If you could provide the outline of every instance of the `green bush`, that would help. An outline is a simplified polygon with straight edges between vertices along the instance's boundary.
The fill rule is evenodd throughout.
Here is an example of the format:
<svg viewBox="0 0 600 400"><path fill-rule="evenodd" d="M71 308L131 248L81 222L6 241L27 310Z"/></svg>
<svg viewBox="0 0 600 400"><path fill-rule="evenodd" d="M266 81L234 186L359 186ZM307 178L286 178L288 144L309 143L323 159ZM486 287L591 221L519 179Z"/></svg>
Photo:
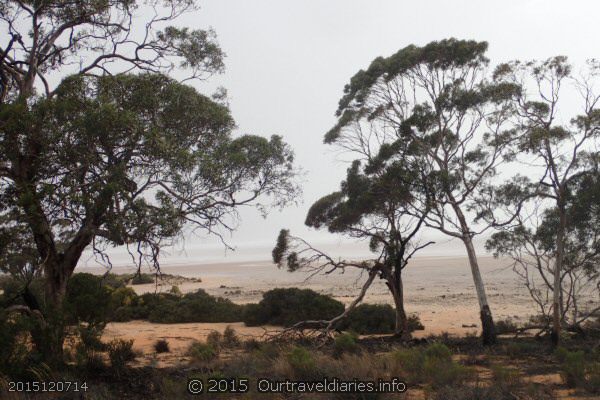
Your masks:
<svg viewBox="0 0 600 400"><path fill-rule="evenodd" d="M206 339L206 343L213 347L214 349L218 350L221 348L222 342L222 335L220 332L213 330L208 334Z"/></svg>
<svg viewBox="0 0 600 400"><path fill-rule="evenodd" d="M227 326L224 331L223 334L223 346L229 348L236 347L240 345L240 340L234 328L230 327L232 326Z"/></svg>
<svg viewBox="0 0 600 400"><path fill-rule="evenodd" d="M307 348L299 347L293 347L286 357L287 361L292 368L296 374L298 378L305 378L307 379L316 378L317 374L316 362L314 358Z"/></svg>
<svg viewBox="0 0 600 400"><path fill-rule="evenodd" d="M133 340L116 339L108 343L107 348L109 358L111 362L111 366L116 370L119 371L123 370L126 366L128 362L135 360L136 356L135 352L133 350Z"/></svg>
<svg viewBox="0 0 600 400"><path fill-rule="evenodd" d="M452 360L452 354L448 347L440 343L434 343L423 349L415 348L398 350L392 354L392 360L401 375L405 376L411 384L426 382L434 388L439 388L464 382L470 375L470 369L457 363Z"/></svg>
<svg viewBox="0 0 600 400"><path fill-rule="evenodd" d="M278 325L287 327L304 320L321 319L330 319L340 314L344 311L344 305L338 301L329 296L320 294L310 289L285 288L279 288L268 291L263 294L263 298L256 306L246 306L243 315L243 320L247 326L254 326L266 324Z"/></svg>
<svg viewBox="0 0 600 400"><path fill-rule="evenodd" d="M101 277L87 273L77 273L70 278L67 287L66 296L64 302L65 315L68 323L76 323L82 321L89 323L103 323L108 319L111 295L109 288L105 286Z"/></svg>
<svg viewBox="0 0 600 400"><path fill-rule="evenodd" d="M566 351L564 352L559 352L558 356L562 358L561 367L561 375L565 383L569 387L581 387L585 385L586 363L585 355L583 351Z"/></svg>
<svg viewBox="0 0 600 400"><path fill-rule="evenodd" d="M334 342L334 355L339 356L345 353L356 353L360 350L356 341L358 337L355 333L351 332L349 333L343 333L335 337Z"/></svg>
<svg viewBox="0 0 600 400"><path fill-rule="evenodd" d="M216 349L211 345L207 343L195 342L190 345L188 349L187 354L193 361L200 362L208 362L213 360L217 357L218 353Z"/></svg>
<svg viewBox="0 0 600 400"><path fill-rule="evenodd" d="M390 304L367 304L366 303L358 306L348 314L347 318L340 322L338 328L344 330L351 330L360 334L386 334L393 333L395 329L395 310ZM410 332L425 329L420 321L418 316L413 314L408 317L408 328Z"/></svg>

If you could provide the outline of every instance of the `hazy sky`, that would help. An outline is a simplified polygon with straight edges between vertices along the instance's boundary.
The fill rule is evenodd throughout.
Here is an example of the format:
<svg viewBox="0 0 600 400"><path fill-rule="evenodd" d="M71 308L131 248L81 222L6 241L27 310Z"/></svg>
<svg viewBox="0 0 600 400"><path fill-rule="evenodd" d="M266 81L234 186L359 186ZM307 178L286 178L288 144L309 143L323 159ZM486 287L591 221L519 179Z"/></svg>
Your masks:
<svg viewBox="0 0 600 400"><path fill-rule="evenodd" d="M344 86L352 75L369 64L376 56L388 56L410 44L423 45L431 41L450 37L488 41L491 64L514 59L542 59L556 55L566 55L576 64L593 57L600 57L599 1L557 1L539 0L489 1L295 0L202 0L199 11L181 18L178 23L193 28L214 27L221 46L226 53L226 72L207 83L195 83L198 90L207 93L220 84L228 90L232 112L241 132L267 136L281 134L295 151L297 164L305 170L303 203L297 207L291 207L280 213L274 212L264 221L254 209L243 211L241 225L229 241L240 249L257 244L271 247L280 228L289 227L293 232L318 241L331 239L329 234L306 229L303 224L307 209L316 199L337 189L348 165L338 160L332 148L322 143L323 135L335 121L334 114ZM188 250L202 245L210 247L210 241L188 238L185 243Z"/></svg>

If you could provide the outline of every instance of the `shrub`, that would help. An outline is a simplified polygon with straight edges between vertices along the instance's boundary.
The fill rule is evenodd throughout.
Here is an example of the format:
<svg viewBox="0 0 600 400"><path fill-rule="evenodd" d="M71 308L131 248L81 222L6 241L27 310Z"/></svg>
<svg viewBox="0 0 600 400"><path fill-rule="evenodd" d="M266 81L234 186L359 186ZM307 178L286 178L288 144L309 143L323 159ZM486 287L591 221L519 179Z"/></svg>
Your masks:
<svg viewBox="0 0 600 400"><path fill-rule="evenodd" d="M315 319L330 319L340 314L344 311L344 305L340 302L327 295L323 295L309 289L287 288L279 288L268 291L263 294L263 299L256 305L250 306L246 306L243 315L243 320L247 326L253 326L266 324L270 324L284 326L290 326L301 321Z"/></svg>
<svg viewBox="0 0 600 400"><path fill-rule="evenodd" d="M68 322L75 323L81 321L92 323L104 322L108 318L110 302L110 292L108 287L104 285L102 278L88 273L75 273L69 280L67 287L66 296L64 302L65 315Z"/></svg>
<svg viewBox="0 0 600 400"><path fill-rule="evenodd" d="M452 354L448 347L440 343L434 343L423 350L418 348L398 350L392 354L392 360L400 371L402 375L406 376L410 383L428 382L432 387L437 388L464 382L470 374L470 370L466 367L456 363L452 359Z"/></svg>
<svg viewBox="0 0 600 400"><path fill-rule="evenodd" d="M345 353L356 353L360 350L356 342L358 336L354 333L342 333L335 338L334 343L334 355L339 356Z"/></svg>
<svg viewBox="0 0 600 400"><path fill-rule="evenodd" d="M235 329L230 326L227 326L224 331L223 334L223 346L231 348L231 347L235 347L239 346L240 342L240 340L235 330Z"/></svg>
<svg viewBox="0 0 600 400"><path fill-rule="evenodd" d="M190 345L186 354L191 357L192 361L203 362L208 362L214 360L218 354L216 349L211 345L207 343L195 342Z"/></svg>
<svg viewBox="0 0 600 400"><path fill-rule="evenodd" d="M517 324L511 319L510 318L506 318L506 319L496 321L495 324L496 333L499 334L503 334L513 332L518 328Z"/></svg>
<svg viewBox="0 0 600 400"><path fill-rule="evenodd" d="M164 339L158 339L154 344L154 348L156 353L166 353L170 352L168 341Z"/></svg>
<svg viewBox="0 0 600 400"><path fill-rule="evenodd" d="M393 333L395 328L395 319L396 317L394 308L388 304L367 304L366 303L358 306L350 312L346 319L339 324L338 328L345 330L351 330L361 334L380 334ZM413 314L408 316L407 320L408 324L408 328L410 332L425 329L417 315Z"/></svg>
<svg viewBox="0 0 600 400"><path fill-rule="evenodd" d="M302 347L293 347L286 357L287 361L299 378L314 378L316 375L316 363L313 357L310 352L306 349Z"/></svg>
<svg viewBox="0 0 600 400"><path fill-rule="evenodd" d="M115 339L108 343L107 347L109 359L110 359L112 367L117 370L123 370L126 366L128 362L135 360L136 356L135 352L133 350L133 340Z"/></svg>
<svg viewBox="0 0 600 400"><path fill-rule="evenodd" d="M212 330L207 336L206 341L207 345L208 344L217 350L220 349L222 342L222 335L220 332Z"/></svg>
<svg viewBox="0 0 600 400"><path fill-rule="evenodd" d="M541 350L540 344L532 342L526 341L520 341L518 342L512 342L505 346L505 350L507 354L513 357L525 356L533 354L538 354Z"/></svg>
<svg viewBox="0 0 600 400"><path fill-rule="evenodd" d="M141 273L139 274L134 274L132 278L131 279L131 284L133 285L148 284L155 283L155 281L156 275L154 274Z"/></svg>
<svg viewBox="0 0 600 400"><path fill-rule="evenodd" d="M584 351L575 351L573 352L567 351L559 353L563 360L561 364L561 375L565 383L569 387L579 387L584 386L585 382L586 368L586 363Z"/></svg>
<svg viewBox="0 0 600 400"><path fill-rule="evenodd" d="M519 371L514 369L505 367L500 365L493 365L491 368L492 374L494 379L494 383L498 385L501 389L505 391L519 385L521 381L520 378Z"/></svg>
<svg viewBox="0 0 600 400"><path fill-rule="evenodd" d="M351 330L361 334L376 334L393 333L395 325L395 311L389 304L361 304L351 311L345 320L341 324L340 328L346 330Z"/></svg>

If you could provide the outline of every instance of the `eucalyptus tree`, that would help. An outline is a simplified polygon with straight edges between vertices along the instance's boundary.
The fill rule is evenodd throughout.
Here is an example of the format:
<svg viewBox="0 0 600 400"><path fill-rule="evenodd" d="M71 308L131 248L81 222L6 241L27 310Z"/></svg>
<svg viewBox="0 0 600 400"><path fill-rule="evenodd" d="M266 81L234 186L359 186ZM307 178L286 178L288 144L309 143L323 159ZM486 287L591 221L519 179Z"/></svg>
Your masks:
<svg viewBox="0 0 600 400"><path fill-rule="evenodd" d="M571 183L566 200L567 223L565 227L565 241L563 262L560 279L561 301L561 325L573 330L581 330L581 324L590 318L596 316L600 309L599 296L600 272L600 177L596 166L595 171L581 176ZM556 255L556 240L560 218L557 207L543 207L543 199L536 199L536 201L530 200L528 206L522 208L510 227L493 234L486 244L487 248L493 251L495 256L506 256L513 260L513 268L525 285L543 317L539 325L530 326L545 333L551 326L553 310L554 274Z"/></svg>
<svg viewBox="0 0 600 400"><path fill-rule="evenodd" d="M508 84L518 85L523 88L515 98L516 112L519 129L518 148L522 154L521 161L527 165L533 177L518 177L498 191L500 203L506 204L515 203L518 210L525 199L534 197L545 200L541 209L549 208L547 224L552 224L554 231L549 237L552 241L553 274L551 287L553 291L552 310L552 340L555 345L559 343L562 317L565 309L562 298L561 280L564 274L571 239L578 239L570 236L570 214L569 204L574 193L584 178L596 175L599 156L598 148L600 135L600 94L596 86L600 73L600 64L592 59L582 73L574 73L565 56L558 56L542 62L512 62L499 66L495 73L497 79ZM580 98L578 115L566 120L567 106L577 104L576 98ZM586 189L577 191L577 196L584 196Z"/></svg>
<svg viewBox="0 0 600 400"><path fill-rule="evenodd" d="M403 339L410 338L407 315L404 306L404 292L402 274L412 256L419 250L432 243L419 243L417 235L424 222L425 214L415 218L407 210L420 181L414 178L415 166L399 160L388 165L378 164L376 155L370 160L362 160L367 164L362 164L360 160L355 160L347 172L346 180L342 182L340 190L323 197L311 206L305 221L306 225L316 228L326 227L331 233L343 234L357 239L368 240L370 249L376 255L375 259L359 261L335 258L315 248L303 239L293 236L286 230L281 231L273 252L273 260L280 267L286 267L291 272L299 270L310 271L314 274L344 271L348 268L357 269L366 274L366 279L359 294L343 313L329 321L303 321L294 328L316 327L324 327L326 332L336 327L337 323L348 315L362 300L373 281L378 278L384 281L394 301L396 316L394 334Z"/></svg>
<svg viewBox="0 0 600 400"><path fill-rule="evenodd" d="M414 216L423 217L425 226L436 229L449 236L460 240L465 246L478 298L484 343L491 344L496 340L494 324L472 238L489 228L491 224L473 224L469 214L477 205L482 190L496 176L498 166L512 156L511 144L515 133L510 121L513 106L510 100L520 89L517 84L492 81L487 73L488 60L485 56L488 43L449 39L430 43L422 47L411 45L386 58L377 57L366 70L360 70L345 88L337 110L337 124L325 135L325 142L367 158L373 146L387 145L379 158L379 163L388 164L407 158L414 158L421 171L414 175L422 180L422 192L411 201L410 211Z"/></svg>
<svg viewBox="0 0 600 400"><path fill-rule="evenodd" d="M144 1L134 0L96 0L92 1L68 0L5 0L0 5L0 25L3 35L0 45L0 103L33 96L37 90L40 94L49 97L53 94L58 78L70 74L109 74L139 71L158 73L166 73L176 69L186 69L186 79L205 78L224 69L224 54L218 45L213 30L192 29L175 26L175 20L183 14L197 9L195 0Z"/></svg>
<svg viewBox="0 0 600 400"><path fill-rule="evenodd" d="M45 320L55 319L54 323L39 322L49 329L46 342L37 344L50 360L61 362L64 333L59 314L68 282L85 249L90 249L107 263L106 248L125 244L139 268L144 263L158 269L161 248L181 235L186 226L216 235L234 227L240 205L280 206L297 196L292 152L279 136L267 138L249 135L233 136L234 122L221 96L208 97L164 75L176 68L185 72L186 79L203 79L223 69L223 54L210 31L174 27L169 24L184 12L194 9L193 0L153 1L112 0L102 1L8 1L0 3L0 27L8 35L0 48L0 258L4 271L42 272L46 287L44 298L30 303L29 312L39 305ZM53 84L70 73L59 85Z"/></svg>

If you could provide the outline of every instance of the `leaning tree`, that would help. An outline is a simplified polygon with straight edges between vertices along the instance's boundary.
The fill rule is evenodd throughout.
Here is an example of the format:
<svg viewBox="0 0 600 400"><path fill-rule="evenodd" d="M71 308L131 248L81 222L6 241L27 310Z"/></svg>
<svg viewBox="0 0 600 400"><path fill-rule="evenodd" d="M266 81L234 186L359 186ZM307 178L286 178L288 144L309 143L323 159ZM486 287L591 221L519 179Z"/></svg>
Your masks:
<svg viewBox="0 0 600 400"><path fill-rule="evenodd" d="M105 258L107 246L126 245L140 268L144 262L158 269L160 249L181 234L186 225L213 235L233 227L240 205L281 205L297 195L291 151L277 135L270 139L249 135L233 138L234 123L227 106L163 75L176 67L188 72L187 78L204 78L223 69L223 54L210 31L171 27L168 23L195 5L192 0L156 1L9 1L0 4L0 24L8 36L0 48L0 254L3 270L23 272L42 271L46 287L44 298L29 302L29 311L41 319L39 326L42 331L36 344L48 359L60 362L64 335L60 315L67 284L84 250L88 249ZM58 85L54 84L67 74L71 75Z"/></svg>
<svg viewBox="0 0 600 400"><path fill-rule="evenodd" d="M415 175L421 182L421 193L410 202L409 212L419 218L424 218L424 224L462 242L466 249L480 308L483 341L487 344L494 343L496 338L493 320L472 238L489 228L491 224L473 224L469 213L477 206L481 190L496 176L498 166L511 156L511 144L515 137L510 120L513 106L509 100L520 90L517 84L493 81L487 73L488 60L485 56L488 43L447 39L420 47L411 45L386 58L376 58L366 70L359 71L346 86L337 111L337 124L325 135L325 142L366 158L374 146L388 145L378 162L388 164L408 158L418 160L421 172Z"/></svg>
<svg viewBox="0 0 600 400"><path fill-rule="evenodd" d="M414 178L419 166L401 160L385 165L377 161L382 154L373 154L366 165L355 159L347 173L347 179L342 182L340 190L323 197L311 206L305 221L306 225L316 228L326 227L330 232L342 234L357 239L369 241L370 250L376 255L375 259L359 261L336 258L314 247L301 238L293 236L286 230L281 231L273 252L273 260L280 267L286 267L291 272L299 270L308 271L312 274L342 272L348 269L358 270L367 277L358 295L342 314L328 321L302 321L292 328L325 328L325 333L329 332L359 304L375 279L383 280L393 298L396 316L394 334L404 340L411 337L404 305L404 292L402 274L412 256L419 250L433 242L419 243L417 235L424 222L426 212L416 218L407 211L421 181ZM383 153L389 150L384 144L379 151Z"/></svg>

